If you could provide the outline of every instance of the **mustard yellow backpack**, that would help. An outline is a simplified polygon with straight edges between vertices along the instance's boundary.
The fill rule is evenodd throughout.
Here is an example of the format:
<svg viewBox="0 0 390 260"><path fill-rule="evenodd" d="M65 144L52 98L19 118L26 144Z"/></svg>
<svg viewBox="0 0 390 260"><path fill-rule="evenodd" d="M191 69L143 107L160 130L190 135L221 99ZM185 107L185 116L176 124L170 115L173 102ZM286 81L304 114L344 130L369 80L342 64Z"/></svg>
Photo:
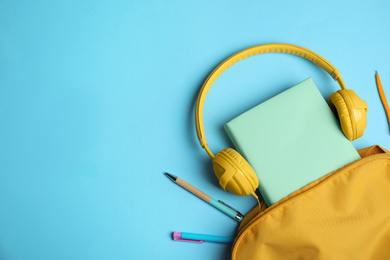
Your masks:
<svg viewBox="0 0 390 260"><path fill-rule="evenodd" d="M353 162L329 174L293 193L287 197L269 207L262 203L261 208L255 207L243 220L240 225L238 235L233 245L232 260L267 259L330 259L334 260L363 259L390 259L390 152L379 146L373 146L359 150L362 159Z"/></svg>

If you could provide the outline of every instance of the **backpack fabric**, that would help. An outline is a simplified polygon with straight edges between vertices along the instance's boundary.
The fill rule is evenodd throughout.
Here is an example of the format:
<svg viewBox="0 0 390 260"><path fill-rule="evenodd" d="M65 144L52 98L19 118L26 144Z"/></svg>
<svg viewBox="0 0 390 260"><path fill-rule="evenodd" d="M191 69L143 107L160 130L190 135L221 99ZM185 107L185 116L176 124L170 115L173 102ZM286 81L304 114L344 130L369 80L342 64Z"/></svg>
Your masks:
<svg viewBox="0 0 390 260"><path fill-rule="evenodd" d="M358 151L362 158L347 165L327 175L291 194L287 197L267 208L264 202L246 215L239 227L238 234L233 246L232 255L232 260L265 259L330 259L334 260L357 259L390 259L390 152L377 145L362 149Z"/></svg>

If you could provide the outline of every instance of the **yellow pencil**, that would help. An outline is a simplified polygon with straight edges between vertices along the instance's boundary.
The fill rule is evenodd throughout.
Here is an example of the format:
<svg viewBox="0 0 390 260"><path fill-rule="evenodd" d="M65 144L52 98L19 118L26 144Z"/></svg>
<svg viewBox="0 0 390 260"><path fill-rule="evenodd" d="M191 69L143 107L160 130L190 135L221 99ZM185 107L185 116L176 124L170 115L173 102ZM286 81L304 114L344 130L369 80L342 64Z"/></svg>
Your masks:
<svg viewBox="0 0 390 260"><path fill-rule="evenodd" d="M376 76L375 74L376 79L376 82L379 94L383 105L386 113L389 125L390 127L390 111L388 103L380 80L378 72L376 70Z"/></svg>

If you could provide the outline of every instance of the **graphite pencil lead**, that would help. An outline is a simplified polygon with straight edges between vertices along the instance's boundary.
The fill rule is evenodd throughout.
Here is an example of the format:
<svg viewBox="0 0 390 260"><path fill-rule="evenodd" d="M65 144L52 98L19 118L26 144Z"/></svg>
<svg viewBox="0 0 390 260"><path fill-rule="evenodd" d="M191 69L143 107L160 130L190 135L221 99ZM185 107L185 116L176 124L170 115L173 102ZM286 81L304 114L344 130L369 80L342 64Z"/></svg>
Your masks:
<svg viewBox="0 0 390 260"><path fill-rule="evenodd" d="M176 182L177 178L178 177L171 174L167 173L164 174L171 180L171 181Z"/></svg>

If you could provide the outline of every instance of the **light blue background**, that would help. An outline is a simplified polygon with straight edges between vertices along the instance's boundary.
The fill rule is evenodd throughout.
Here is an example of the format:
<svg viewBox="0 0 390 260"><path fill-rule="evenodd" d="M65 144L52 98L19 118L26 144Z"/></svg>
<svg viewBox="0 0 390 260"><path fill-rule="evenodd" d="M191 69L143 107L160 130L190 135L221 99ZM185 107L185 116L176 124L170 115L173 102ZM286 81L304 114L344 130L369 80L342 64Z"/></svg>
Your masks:
<svg viewBox="0 0 390 260"><path fill-rule="evenodd" d="M390 99L390 2L386 0L366 1L163 1L32 1L0 0L0 259L230 259L230 245L213 243L199 244L171 241L171 231L178 231L233 236L238 226L235 222L169 181L163 174L165 170L181 177L215 198L224 200L246 214L256 203L253 198L235 196L220 189L212 171L209 159L196 140L194 122L194 102L202 82L217 64L235 52L253 45L275 42L285 42L303 46L317 52L335 65L341 72L346 85L367 101L369 108L367 129L364 137L354 142L356 149L377 143L390 149L389 127L376 88L374 74L378 69L386 92ZM214 153L231 144L223 129L223 124L253 106L311 76L326 99L339 86L323 71L306 60L291 55L267 54L248 59L231 68L219 79L211 90L205 105L205 125L210 147Z"/></svg>

